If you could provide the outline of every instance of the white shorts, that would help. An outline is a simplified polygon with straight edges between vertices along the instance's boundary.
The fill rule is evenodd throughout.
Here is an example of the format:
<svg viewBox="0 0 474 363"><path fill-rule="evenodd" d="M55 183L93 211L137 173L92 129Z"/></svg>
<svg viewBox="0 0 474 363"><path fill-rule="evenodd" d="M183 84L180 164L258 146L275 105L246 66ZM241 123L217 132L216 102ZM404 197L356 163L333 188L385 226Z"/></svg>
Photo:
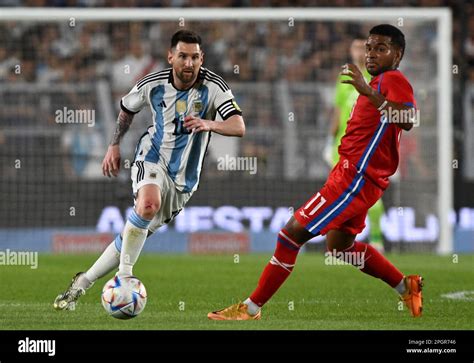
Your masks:
<svg viewBox="0 0 474 363"><path fill-rule="evenodd" d="M131 171L132 186L135 201L135 205L138 190L145 185L152 184L156 185L160 188L161 194L161 205L159 211L152 220L149 226L149 231L154 232L161 226L170 222L183 208L192 195L192 193L183 193L177 190L173 181L168 174L164 165L160 162L156 163L140 160L136 160L133 164Z"/></svg>

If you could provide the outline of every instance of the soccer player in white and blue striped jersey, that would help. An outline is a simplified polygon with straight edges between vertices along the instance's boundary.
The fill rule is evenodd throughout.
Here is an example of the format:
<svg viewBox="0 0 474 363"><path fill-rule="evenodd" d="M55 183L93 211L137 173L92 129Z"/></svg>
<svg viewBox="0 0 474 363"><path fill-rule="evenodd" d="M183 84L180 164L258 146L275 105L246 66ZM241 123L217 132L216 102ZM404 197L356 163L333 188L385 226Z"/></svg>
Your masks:
<svg viewBox="0 0 474 363"><path fill-rule="evenodd" d="M162 225L170 222L181 210L197 188L204 158L212 132L227 136L242 137L246 131L241 111L227 83L218 75L203 67L203 55L200 36L191 30L180 30L173 35L168 53L168 61L171 67L162 71L150 74L141 79L121 101L121 110L118 117L117 127L102 164L103 174L108 177L117 176L120 168L120 141L129 128L135 114L146 106L150 107L153 117L153 123L139 141L137 145L131 172L133 192L135 197L135 206L121 234L112 242L89 270L76 275L67 290L56 298L53 306L59 310L74 310L77 299L97 280L118 267L118 276L129 276L133 275L133 267L137 260L147 237Z"/></svg>

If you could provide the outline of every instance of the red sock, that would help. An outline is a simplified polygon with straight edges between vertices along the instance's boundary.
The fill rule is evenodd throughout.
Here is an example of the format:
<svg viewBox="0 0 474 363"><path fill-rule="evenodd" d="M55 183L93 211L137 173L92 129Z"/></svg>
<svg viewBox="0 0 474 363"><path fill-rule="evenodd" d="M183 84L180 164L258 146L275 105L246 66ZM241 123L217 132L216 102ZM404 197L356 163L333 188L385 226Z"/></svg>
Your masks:
<svg viewBox="0 0 474 363"><path fill-rule="evenodd" d="M358 242L354 242L353 246L340 252L353 252L364 253L364 267L360 269L362 272L381 279L393 288L397 286L403 278L403 274L387 259L373 247L369 244Z"/></svg>
<svg viewBox="0 0 474 363"><path fill-rule="evenodd" d="M265 268L259 280L258 285L254 292L251 294L250 299L256 304L261 307L274 295L290 274L293 269L301 245L299 245L293 241L287 230L283 229L278 236L277 246L274 254L267 266Z"/></svg>

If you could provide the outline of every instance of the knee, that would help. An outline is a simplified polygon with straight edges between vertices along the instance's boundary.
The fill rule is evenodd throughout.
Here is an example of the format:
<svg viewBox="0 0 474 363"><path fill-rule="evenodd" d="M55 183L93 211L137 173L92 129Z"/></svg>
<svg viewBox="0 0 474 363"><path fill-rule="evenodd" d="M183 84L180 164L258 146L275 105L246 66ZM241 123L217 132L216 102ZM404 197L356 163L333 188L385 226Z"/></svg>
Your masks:
<svg viewBox="0 0 474 363"><path fill-rule="evenodd" d="M330 252L335 250L336 251L342 251L348 248L353 244L355 238L356 237L339 231L330 231L327 235L327 250Z"/></svg>
<svg viewBox="0 0 474 363"><path fill-rule="evenodd" d="M301 246L302 245L314 237L314 235L309 232L303 227L302 227L294 217L292 217L285 226L282 230L283 233L287 233L292 240Z"/></svg>
<svg viewBox="0 0 474 363"><path fill-rule="evenodd" d="M328 239L327 242L327 249L329 252L336 251L340 251L345 250L345 249L350 247L350 244L349 244L345 242L337 241L333 241Z"/></svg>
<svg viewBox="0 0 474 363"><path fill-rule="evenodd" d="M150 220L154 217L159 210L160 208L160 201L156 199L146 198L138 202L136 208L136 210L137 214L141 216L143 218Z"/></svg>

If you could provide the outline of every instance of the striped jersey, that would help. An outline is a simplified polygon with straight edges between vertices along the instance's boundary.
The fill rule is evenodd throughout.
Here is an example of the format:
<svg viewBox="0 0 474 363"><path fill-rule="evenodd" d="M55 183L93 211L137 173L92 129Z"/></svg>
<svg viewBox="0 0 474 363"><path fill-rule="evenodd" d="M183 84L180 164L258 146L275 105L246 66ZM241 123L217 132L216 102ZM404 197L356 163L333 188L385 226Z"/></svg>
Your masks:
<svg viewBox="0 0 474 363"><path fill-rule="evenodd" d="M365 174L371 180L384 190L389 186L389 177L396 172L399 161L399 146L402 129L389 120L382 118L381 114L366 96L360 95L357 100L349 120L345 134L338 149L341 160L345 159L357 167L358 172ZM387 100L416 108L414 96L412 87L406 77L398 70L390 70L373 77L369 85L383 95Z"/></svg>
<svg viewBox="0 0 474 363"><path fill-rule="evenodd" d="M174 87L172 68L149 74L138 81L129 93L121 99L121 107L124 112L137 113L148 104L152 112L153 122L137 145L134 162L141 161L156 163L161 162L166 168L169 176L174 182L177 189L182 192L191 192L197 190L201 170L204 158L210 140L211 132L190 133L183 125L185 116L190 115L209 120L225 120L233 115L241 115L241 110L235 101L231 90L223 78L205 68L201 67L196 81L192 87L186 90L179 90Z"/></svg>

